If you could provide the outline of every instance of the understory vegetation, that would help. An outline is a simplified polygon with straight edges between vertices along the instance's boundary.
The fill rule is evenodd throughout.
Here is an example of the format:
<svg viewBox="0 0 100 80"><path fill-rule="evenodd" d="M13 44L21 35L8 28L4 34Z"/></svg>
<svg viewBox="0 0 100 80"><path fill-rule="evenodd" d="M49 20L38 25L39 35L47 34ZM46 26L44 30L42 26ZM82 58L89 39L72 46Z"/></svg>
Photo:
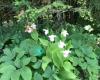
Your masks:
<svg viewBox="0 0 100 80"><path fill-rule="evenodd" d="M0 80L100 80L100 0L0 0Z"/></svg>

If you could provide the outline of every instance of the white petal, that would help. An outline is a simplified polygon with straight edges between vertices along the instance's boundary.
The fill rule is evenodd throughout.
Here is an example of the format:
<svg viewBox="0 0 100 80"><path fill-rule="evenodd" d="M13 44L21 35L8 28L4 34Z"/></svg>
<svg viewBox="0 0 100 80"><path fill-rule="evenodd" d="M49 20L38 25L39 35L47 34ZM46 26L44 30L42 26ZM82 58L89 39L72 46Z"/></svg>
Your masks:
<svg viewBox="0 0 100 80"><path fill-rule="evenodd" d="M52 35L48 36L51 42L52 41L53 42L55 37L57 36L55 35Z"/></svg>
<svg viewBox="0 0 100 80"><path fill-rule="evenodd" d="M30 26L34 29L36 29L36 24L34 23Z"/></svg>
<svg viewBox="0 0 100 80"><path fill-rule="evenodd" d="M83 28L86 30L89 30L91 27L91 25L87 25Z"/></svg>
<svg viewBox="0 0 100 80"><path fill-rule="evenodd" d="M67 31L65 30L64 30L61 32L61 36L62 34L65 38L68 34L69 35Z"/></svg>
<svg viewBox="0 0 100 80"><path fill-rule="evenodd" d="M63 53L64 57L68 57L69 53L71 53L71 51L70 50L67 50L63 51Z"/></svg>
<svg viewBox="0 0 100 80"><path fill-rule="evenodd" d="M49 32L47 29L43 29L43 30L46 36Z"/></svg>
<svg viewBox="0 0 100 80"><path fill-rule="evenodd" d="M62 41L61 40L58 44L59 49L60 48L63 48L67 45Z"/></svg>

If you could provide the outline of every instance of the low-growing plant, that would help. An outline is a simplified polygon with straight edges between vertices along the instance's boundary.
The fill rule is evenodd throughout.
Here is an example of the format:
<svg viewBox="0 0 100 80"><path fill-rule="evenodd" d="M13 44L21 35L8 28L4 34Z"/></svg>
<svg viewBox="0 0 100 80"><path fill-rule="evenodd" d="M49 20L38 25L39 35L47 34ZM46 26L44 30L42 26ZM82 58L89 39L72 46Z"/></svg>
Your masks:
<svg viewBox="0 0 100 80"><path fill-rule="evenodd" d="M99 30L99 18L96 14L95 16L95 8L98 8L96 10L100 10L96 2L99 2L99 0L90 0L92 1L84 0L55 0L16 0L11 2L8 6L1 6L0 11L2 14L0 18L0 80L99 80L100 78L99 73L100 75L100 61L99 63L100 58L99 53L100 55L100 42L99 37L100 39ZM13 6L14 12L15 16L11 16L12 20L8 20L9 16L10 13L4 13L5 12L7 8L7 12L9 11L9 5ZM3 17L7 14L7 22ZM0 4L5 2L4 1L0 1ZM99 11L96 13L99 14ZM91 4L93 4L92 8ZM10 12L12 12L12 10L10 10Z"/></svg>
<svg viewBox="0 0 100 80"><path fill-rule="evenodd" d="M52 80L65 80L69 79L74 80L77 78L75 74L73 72L74 68L71 63L70 63L66 57L68 56L71 51L68 50L72 47L69 46L71 46L70 41L66 44L63 41L65 41L66 39L63 35L63 33L60 37L58 36L52 37L55 35L52 35L48 36L47 35L48 39L44 38L40 38L38 35L37 31L34 31L31 33L32 39L27 39L23 41L22 40L20 44L17 48L17 46L14 48L13 49L7 48L4 49L4 53L1 57L0 61L1 65L0 66L1 80L19 80L32 80L32 77L35 80L43 80L47 79ZM68 44L70 44L67 48L65 46ZM62 42L59 40L64 40L62 41ZM63 48L65 47L65 49ZM61 39L60 38L61 36ZM52 39L53 38L53 41Z"/></svg>

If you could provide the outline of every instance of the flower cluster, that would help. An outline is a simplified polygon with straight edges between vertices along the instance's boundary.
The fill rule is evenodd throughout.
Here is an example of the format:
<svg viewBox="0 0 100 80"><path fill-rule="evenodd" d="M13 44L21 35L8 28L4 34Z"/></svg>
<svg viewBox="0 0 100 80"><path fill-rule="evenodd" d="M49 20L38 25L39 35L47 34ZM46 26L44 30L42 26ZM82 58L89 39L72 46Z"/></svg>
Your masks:
<svg viewBox="0 0 100 80"><path fill-rule="evenodd" d="M69 50L64 50L63 53L63 55L65 58L68 57L69 53L71 53L71 51ZM62 41L61 40L58 44L59 49L60 48L63 48L67 45Z"/></svg>
<svg viewBox="0 0 100 80"><path fill-rule="evenodd" d="M67 45L64 43L65 42L60 40L58 43L58 47L61 48L63 48ZM54 42L56 37L58 36L51 34L53 35L49 35L48 37L51 42ZM66 58L69 54L70 53L72 52L69 50L64 50L63 52L63 56ZM67 35L69 35L67 31L65 30L64 29L61 33L62 36L66 38ZM48 35L49 34L49 30L45 29L43 29L45 35Z"/></svg>
<svg viewBox="0 0 100 80"><path fill-rule="evenodd" d="M55 41L55 39L56 35L49 35L48 37L51 42ZM45 29L43 29L45 35L48 35L49 34L49 30Z"/></svg>

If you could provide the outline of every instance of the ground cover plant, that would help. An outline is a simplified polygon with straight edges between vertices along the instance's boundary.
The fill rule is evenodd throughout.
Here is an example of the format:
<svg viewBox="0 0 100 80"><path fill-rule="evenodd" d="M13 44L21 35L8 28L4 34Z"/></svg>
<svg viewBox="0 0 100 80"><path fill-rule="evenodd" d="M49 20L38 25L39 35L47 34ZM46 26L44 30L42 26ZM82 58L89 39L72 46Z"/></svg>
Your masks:
<svg viewBox="0 0 100 80"><path fill-rule="evenodd" d="M6 1L2 0L0 2L0 80L99 80L100 78L100 61L99 63L100 57L100 19L98 15L99 15L100 11L99 6L100 8L100 1L98 0L90 0L92 1L86 0L37 0L4 0Z"/></svg>

